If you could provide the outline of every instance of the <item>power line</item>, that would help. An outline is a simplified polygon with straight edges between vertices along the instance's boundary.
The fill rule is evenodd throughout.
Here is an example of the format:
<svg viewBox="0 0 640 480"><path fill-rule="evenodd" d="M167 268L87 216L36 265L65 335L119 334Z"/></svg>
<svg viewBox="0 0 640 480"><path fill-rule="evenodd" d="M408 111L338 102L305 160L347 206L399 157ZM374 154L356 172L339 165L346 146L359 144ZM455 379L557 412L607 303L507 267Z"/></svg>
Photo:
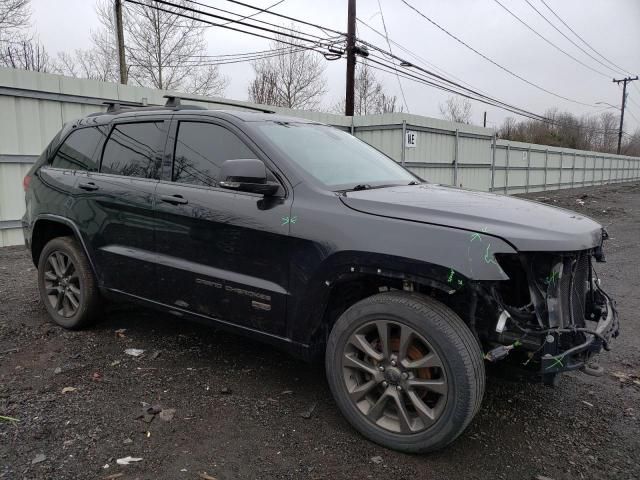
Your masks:
<svg viewBox="0 0 640 480"><path fill-rule="evenodd" d="M385 34L385 38L390 52L393 53L389 39L389 37L381 5L380 0L378 0L378 4L382 22ZM406 101L405 94L403 89L402 84L396 70L396 76L401 93L403 101L408 113L410 113L409 110L408 105ZM395 66L395 59L394 61L394 68Z"/></svg>
<svg viewBox="0 0 640 480"><path fill-rule="evenodd" d="M461 79L453 74L430 62L423 57L408 49L392 39L388 41L424 65L452 78L465 85L481 93L486 94L488 93ZM383 38L385 38L385 35L362 20L358 18L357 20L362 24Z"/></svg>
<svg viewBox="0 0 640 480"><path fill-rule="evenodd" d="M165 8L161 8L158 4L179 8L193 13L221 19L227 21L232 19L188 7L178 5L162 0L155 0L153 5L144 4L136 0L125 0L126 2L154 9L185 18L197 21L213 26L215 26L273 41L298 47L301 45L284 40L268 36L254 32L251 32L227 25L212 22L195 16L177 12L174 10L169 10ZM244 23L240 24L244 26L284 36L293 39L309 43L317 47L327 46L327 42L331 40L330 38L320 41L314 41L280 30L281 31Z"/></svg>
<svg viewBox="0 0 640 480"><path fill-rule="evenodd" d="M266 9L261 8L236 0L225 0L231 3L239 5L282 18L295 22L300 23L317 28L324 31L329 31L339 35L346 36L345 32L342 32L318 25L313 23L298 19L282 14L270 11ZM185 0L191 3L195 4L209 8L215 8L208 5L195 0Z"/></svg>
<svg viewBox="0 0 640 480"><path fill-rule="evenodd" d="M565 124L546 117L497 100L493 101L481 98L478 98L473 95L466 93L457 91L453 89L434 82L411 72L402 72L398 74L403 78L428 85L446 91L453 93L472 100L491 105L534 120L551 125L560 126L565 126ZM395 73L392 66L379 61L375 60L370 57L368 60L376 65L370 65L371 68L391 74ZM593 131L591 132L602 134L608 133L607 131L596 128L590 128L580 127L584 130Z"/></svg>
<svg viewBox="0 0 640 480"><path fill-rule="evenodd" d="M419 15L459 43L499 68L516 78L539 90L556 97L567 101L585 106L593 107L594 105L583 102L558 94L532 82L503 66L465 42L455 35L451 33L405 0L402 0L403 3L413 10Z"/></svg>
<svg viewBox="0 0 640 480"><path fill-rule="evenodd" d="M412 72L397 73L403 77L478 101L499 107L511 112L546 123L560 125L559 123L545 117L479 93L455 83L446 78L424 69L411 64L405 60L372 44L365 42L361 42L374 48L378 51L399 61L401 66L410 66L424 72L429 75L436 77L436 81L426 78L420 74ZM324 53L318 49L322 47L328 47L326 43L329 39L319 42L314 42L292 35L287 36L311 43L311 46L292 43L282 39L273 38L254 32L244 30L226 25L222 25L191 15L161 8L157 3L179 8L183 11L219 18L220 16L187 7L185 7L161 0L157 0L153 6L145 5L135 0L126 0L126 1L204 23L210 25L217 26L258 37L276 41L285 44L292 45L298 48ZM394 74L397 68L394 64L389 65L382 62L372 61L380 65L376 68ZM435 82L440 81L444 82L467 91L469 94ZM253 28L257 26L239 22L242 26ZM269 30L264 28L260 30ZM274 33L281 33L276 31Z"/></svg>
<svg viewBox="0 0 640 480"><path fill-rule="evenodd" d="M588 56L606 68L610 70L615 73L620 73L619 71L611 67L592 55L570 38L555 25L528 0L524 1L540 16L550 25L564 37L575 46Z"/></svg>
<svg viewBox="0 0 640 480"><path fill-rule="evenodd" d="M171 68L205 66L214 66L239 63L250 62L284 55L282 51L275 52L277 53L256 55L249 57L221 59L217 61L213 60L209 61L202 61L194 59L192 60L184 60L179 64L167 64L162 66L164 67ZM307 46L296 49L288 49L287 53L293 54L308 50ZM144 66L140 64L130 64L130 66Z"/></svg>
<svg viewBox="0 0 640 480"><path fill-rule="evenodd" d="M611 77L609 75L598 70L593 68L570 54L549 40L532 27L527 23L520 18L505 6L498 0L494 0L496 3L527 28L544 41L553 47L578 63L598 74L607 78Z"/></svg>
<svg viewBox="0 0 640 480"><path fill-rule="evenodd" d="M262 13L264 13L259 11L249 15L243 17L233 22L226 23L228 24L242 21L248 19L250 19ZM265 8L265 12L277 6L285 1L286 0L280 0L275 3Z"/></svg>
<svg viewBox="0 0 640 480"><path fill-rule="evenodd" d="M568 25L546 2L545 0L540 0L553 15L566 27L578 38L588 47L595 53L612 65L618 69L628 74L632 74L616 64L601 54Z"/></svg>

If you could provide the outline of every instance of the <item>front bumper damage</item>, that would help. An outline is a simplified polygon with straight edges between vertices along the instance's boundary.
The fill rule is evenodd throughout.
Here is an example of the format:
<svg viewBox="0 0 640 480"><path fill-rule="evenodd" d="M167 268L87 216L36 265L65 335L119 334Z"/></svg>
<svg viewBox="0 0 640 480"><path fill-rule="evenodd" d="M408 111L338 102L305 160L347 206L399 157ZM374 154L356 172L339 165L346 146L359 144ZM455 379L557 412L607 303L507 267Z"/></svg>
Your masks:
<svg viewBox="0 0 640 480"><path fill-rule="evenodd" d="M615 303L601 288L593 267L592 261L604 261L602 247L585 251L554 253L527 253L497 259L511 280L492 285L487 294L494 305L492 319L485 326L484 336L491 348L485 357L492 362L507 357L548 380L559 373L583 368L591 362L594 355L609 349L610 340L619 334L619 322Z"/></svg>
<svg viewBox="0 0 640 480"><path fill-rule="evenodd" d="M619 333L618 315L613 300L606 298L606 314L598 321L595 330L583 329L578 329L549 332L544 341L543 353L540 359L540 373L546 375L583 368L590 358L604 350L610 350L609 343L611 339L617 337ZM585 341L563 351L558 346L562 344L562 334L571 334L584 333Z"/></svg>

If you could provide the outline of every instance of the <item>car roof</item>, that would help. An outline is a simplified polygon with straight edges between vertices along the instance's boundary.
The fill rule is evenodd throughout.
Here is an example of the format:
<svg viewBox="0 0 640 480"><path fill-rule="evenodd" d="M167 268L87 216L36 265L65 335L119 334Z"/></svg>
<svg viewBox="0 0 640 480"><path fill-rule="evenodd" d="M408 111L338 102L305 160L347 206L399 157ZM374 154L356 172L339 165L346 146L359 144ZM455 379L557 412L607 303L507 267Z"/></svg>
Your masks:
<svg viewBox="0 0 640 480"><path fill-rule="evenodd" d="M264 121L288 123L300 123L319 124L317 122L301 118L274 113L258 112L235 109L221 109L211 110L198 107L190 108L186 105L182 105L179 109L160 107L150 107L128 108L112 112L98 112L87 116L78 120L76 126L92 126L108 124L117 119L124 119L143 118L149 116L199 116L217 118L233 117L234 119L246 122L259 122Z"/></svg>

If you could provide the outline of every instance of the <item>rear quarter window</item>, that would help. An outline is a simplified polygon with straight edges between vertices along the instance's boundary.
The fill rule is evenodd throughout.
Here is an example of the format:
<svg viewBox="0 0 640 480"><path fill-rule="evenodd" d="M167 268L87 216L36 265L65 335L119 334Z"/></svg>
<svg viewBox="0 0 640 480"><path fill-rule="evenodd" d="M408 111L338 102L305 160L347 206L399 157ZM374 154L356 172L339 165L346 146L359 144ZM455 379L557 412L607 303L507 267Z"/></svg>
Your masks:
<svg viewBox="0 0 640 480"><path fill-rule="evenodd" d="M96 171L98 167L95 156L96 149L103 136L102 131L96 127L89 127L75 130L69 135L58 149L55 155L51 161L51 167L74 170Z"/></svg>

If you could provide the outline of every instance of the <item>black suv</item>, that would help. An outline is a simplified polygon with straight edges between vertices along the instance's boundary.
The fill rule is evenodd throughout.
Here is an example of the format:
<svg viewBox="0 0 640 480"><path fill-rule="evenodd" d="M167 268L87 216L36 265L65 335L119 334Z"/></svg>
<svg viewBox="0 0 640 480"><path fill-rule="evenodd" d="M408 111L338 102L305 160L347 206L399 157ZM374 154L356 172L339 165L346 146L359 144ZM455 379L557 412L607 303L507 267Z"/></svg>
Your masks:
<svg viewBox="0 0 640 480"><path fill-rule="evenodd" d="M601 288L593 264L604 259L602 245L607 233L596 222L573 212L515 198L442 186L425 182L380 152L343 131L319 123L264 112L203 110L171 99L166 107L125 108L117 106L66 125L54 138L24 180L27 208L23 224L26 243L38 268L40 296L52 318L64 328L81 328L97 318L102 298L135 301L182 317L204 321L261 339L308 360L324 355L328 382L340 410L360 433L381 445L408 452L431 451L447 445L464 430L480 407L485 387L485 363L501 360L518 365L551 383L559 372L583 368L617 333L617 316L613 303Z"/></svg>

